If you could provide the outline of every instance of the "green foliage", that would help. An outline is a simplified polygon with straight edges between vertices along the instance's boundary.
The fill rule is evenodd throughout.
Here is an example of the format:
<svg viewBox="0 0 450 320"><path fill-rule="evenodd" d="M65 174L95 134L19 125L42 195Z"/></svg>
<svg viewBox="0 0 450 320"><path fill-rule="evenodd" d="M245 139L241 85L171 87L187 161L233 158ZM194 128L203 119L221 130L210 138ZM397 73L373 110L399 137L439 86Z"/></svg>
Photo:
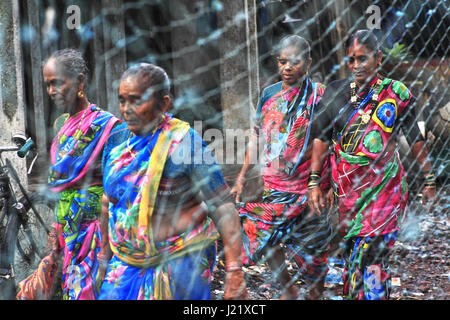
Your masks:
<svg viewBox="0 0 450 320"><path fill-rule="evenodd" d="M383 48L384 53L383 54L383 58L387 60L389 62L393 64L402 63L408 63L408 61L412 56L406 47L405 44L403 44L396 42L391 49L387 47Z"/></svg>

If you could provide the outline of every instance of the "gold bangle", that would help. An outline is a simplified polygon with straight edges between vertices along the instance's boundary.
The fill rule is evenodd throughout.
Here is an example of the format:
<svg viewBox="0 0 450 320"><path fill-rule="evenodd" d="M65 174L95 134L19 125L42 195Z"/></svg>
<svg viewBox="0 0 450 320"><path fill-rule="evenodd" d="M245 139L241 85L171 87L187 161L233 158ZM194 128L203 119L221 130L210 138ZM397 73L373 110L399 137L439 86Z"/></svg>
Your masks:
<svg viewBox="0 0 450 320"><path fill-rule="evenodd" d="M307 187L308 187L309 190L313 189L320 186L321 185L317 182L313 182L315 181L308 183Z"/></svg>

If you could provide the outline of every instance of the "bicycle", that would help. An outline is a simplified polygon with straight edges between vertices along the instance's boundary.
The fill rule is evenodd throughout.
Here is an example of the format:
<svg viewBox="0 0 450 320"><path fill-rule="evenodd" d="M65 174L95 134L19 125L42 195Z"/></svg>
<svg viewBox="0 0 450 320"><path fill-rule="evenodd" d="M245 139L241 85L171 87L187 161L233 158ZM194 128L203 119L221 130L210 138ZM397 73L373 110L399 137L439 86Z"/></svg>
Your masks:
<svg viewBox="0 0 450 320"><path fill-rule="evenodd" d="M0 299L15 299L17 284L31 274L37 267L39 263L49 252L49 248L46 248L50 226L54 219L53 215L56 199L43 192L27 193L17 173L10 160L1 158L4 152L16 152L20 158L35 156L28 171L30 173L38 155L34 147L34 142L22 135L13 135L12 140L15 146L0 146ZM14 192L12 180L19 190Z"/></svg>

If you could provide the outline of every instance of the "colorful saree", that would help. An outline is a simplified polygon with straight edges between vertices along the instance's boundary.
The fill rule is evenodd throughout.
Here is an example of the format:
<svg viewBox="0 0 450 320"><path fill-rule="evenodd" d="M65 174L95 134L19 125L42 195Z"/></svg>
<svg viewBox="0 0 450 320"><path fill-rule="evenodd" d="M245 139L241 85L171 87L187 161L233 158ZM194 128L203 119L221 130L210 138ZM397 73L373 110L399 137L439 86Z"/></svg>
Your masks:
<svg viewBox="0 0 450 320"><path fill-rule="evenodd" d="M109 263L106 276L103 282L99 299L208 299L210 295L210 277L215 257L215 247L218 234L212 222L209 218L192 229L162 242L154 242L153 237L152 214L159 196L158 191L167 160L190 130L188 124L165 113L163 121L153 132L144 136L132 136L126 141L112 149L105 159L104 172L105 191L110 200L109 215L109 240L114 255Z"/></svg>
<svg viewBox="0 0 450 320"><path fill-rule="evenodd" d="M357 111L351 116L341 134L335 135L334 151L331 158L332 169L332 178L339 201L339 206L341 229L344 235L344 239L357 236L370 236L390 233L399 229L399 223L406 207L407 195L407 186L405 173L397 151L388 150L387 147L396 123L412 96L408 89L400 82L386 78L382 82L378 95L380 101L372 112L371 120L365 125ZM368 112L371 106L368 104L359 106L364 112Z"/></svg>
<svg viewBox="0 0 450 320"><path fill-rule="evenodd" d="M95 291L94 284L95 277L98 267L97 255L100 250L101 233L99 223L97 218L100 214L101 208L101 200L103 193L103 186L93 186L86 189L79 190L71 188L64 190L60 193L60 199L56 210L57 222L63 228L60 237L64 244L63 249L64 255L62 273L62 279L63 299L74 300L95 300L98 293Z"/></svg>
<svg viewBox="0 0 450 320"><path fill-rule="evenodd" d="M345 246L345 266L343 275L344 289L344 296L346 299L369 300L384 300L388 299L391 290L389 262L389 257L390 249L394 246L397 234L397 231L387 234L370 237L354 237L347 240Z"/></svg>
<svg viewBox="0 0 450 320"><path fill-rule="evenodd" d="M334 151L331 158L332 168L332 178L336 195L338 199L341 230L347 245L347 252L345 286L345 296L350 299L388 299L390 278L388 265L389 249L395 244L395 236L400 227L400 223L405 211L408 196L406 176L397 151L388 147L392 135L404 110L412 98L410 91L400 82L385 78L377 92L372 88L359 99L363 99L372 94L378 94L378 103L372 111L370 119L366 124L358 112L354 112L341 132L334 133ZM370 104L362 102L358 107L367 114L371 108Z"/></svg>
<svg viewBox="0 0 450 320"><path fill-rule="evenodd" d="M63 299L82 300L86 299L91 300L96 298L97 293L94 287L93 280L97 271L98 265L96 256L100 249L101 234L97 218L100 214L103 189L102 185L91 185L94 173L94 167L99 165L101 159L100 155L113 127L119 120L111 114L100 109L96 105L91 105L86 109L67 119L62 126L53 141L51 148L51 157L52 165L49 171L49 186L52 191L59 193L59 201L55 213L57 225L59 240L62 245L64 253L62 272L62 281ZM27 299L26 295L19 294L18 299ZM29 286L27 292L33 292ZM42 283L50 282L41 280ZM37 270L42 274L41 270Z"/></svg>
<svg viewBox="0 0 450 320"><path fill-rule="evenodd" d="M94 105L90 105L88 108L71 117L65 122L55 138L53 140L51 148L51 159L52 165L49 171L49 187L54 192L59 192L68 188L81 181L91 169L103 149L103 147L113 127L119 120L111 114L102 110Z"/></svg>
<svg viewBox="0 0 450 320"><path fill-rule="evenodd" d="M331 229L326 214L319 217L308 217L306 199L307 185L310 163L309 159L305 161L303 157L311 141L309 135L311 117L318 102L324 91L324 86L312 83L310 79L305 79L302 86L284 89L280 82L264 90L257 112L260 117L259 124L266 141L265 145L264 192L262 203L242 203L239 211L244 232L243 237L243 262L247 264L256 263L263 254L267 254L266 249L279 243L285 243L292 257L298 264L304 275L310 280L314 280L326 270L326 254L331 235ZM328 181L323 180L322 186L326 191L329 187ZM324 176L328 166L328 160L323 171Z"/></svg>

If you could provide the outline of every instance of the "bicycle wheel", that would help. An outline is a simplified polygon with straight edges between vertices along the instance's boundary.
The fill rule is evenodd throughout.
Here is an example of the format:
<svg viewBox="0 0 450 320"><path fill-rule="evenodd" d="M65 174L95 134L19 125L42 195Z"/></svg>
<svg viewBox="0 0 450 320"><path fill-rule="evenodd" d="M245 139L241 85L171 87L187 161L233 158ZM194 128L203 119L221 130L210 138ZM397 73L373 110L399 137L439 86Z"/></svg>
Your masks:
<svg viewBox="0 0 450 320"><path fill-rule="evenodd" d="M34 272L42 258L50 253L50 248L47 248L48 235L47 231L55 220L54 216L55 200L50 199L43 195L35 193L28 197L33 206L23 198L18 201L24 206L18 209L16 214L9 214L5 237L7 248L7 256L9 260L9 264L12 268L13 272L15 285ZM33 211L31 207L34 207L38 214L42 218L42 223Z"/></svg>

